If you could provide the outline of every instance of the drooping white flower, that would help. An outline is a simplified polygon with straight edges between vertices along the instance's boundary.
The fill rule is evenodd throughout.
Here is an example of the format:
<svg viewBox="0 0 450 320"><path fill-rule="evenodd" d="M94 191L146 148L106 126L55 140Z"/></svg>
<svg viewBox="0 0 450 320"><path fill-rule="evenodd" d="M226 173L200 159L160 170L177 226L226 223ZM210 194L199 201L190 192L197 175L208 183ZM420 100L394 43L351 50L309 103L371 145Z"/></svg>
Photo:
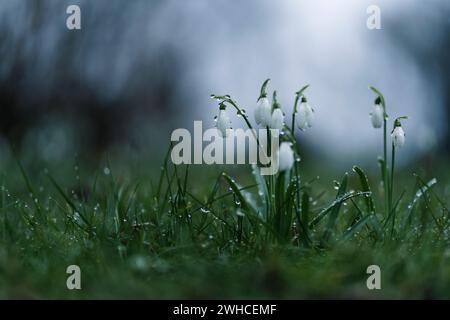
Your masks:
<svg viewBox="0 0 450 320"><path fill-rule="evenodd" d="M278 154L279 156L279 171L282 171L281 172L290 170L293 166L294 162L294 155L293 151L289 142L282 142L279 148Z"/></svg>
<svg viewBox="0 0 450 320"><path fill-rule="evenodd" d="M394 147L401 147L404 145L405 141L405 134L403 128L400 126L396 126L393 131L391 135L393 140Z"/></svg>
<svg viewBox="0 0 450 320"><path fill-rule="evenodd" d="M307 128L311 128L314 120L314 111L312 107L308 104L305 98L302 98L302 101L300 105L296 114L296 122L299 129L303 131L307 129Z"/></svg>
<svg viewBox="0 0 450 320"><path fill-rule="evenodd" d="M271 114L271 108L270 103L267 97L261 97L258 101L256 106L255 113L255 120L257 124L262 126L263 127L270 126Z"/></svg>
<svg viewBox="0 0 450 320"><path fill-rule="evenodd" d="M380 103L375 103L373 107L372 111L370 114L372 125L375 128L381 128L383 124L384 116L384 112L383 108Z"/></svg>
<svg viewBox="0 0 450 320"><path fill-rule="evenodd" d="M220 133L222 137L227 137L227 129L231 129L231 122L229 117L223 105L220 106L220 107L218 116L216 120L216 126Z"/></svg>
<svg viewBox="0 0 450 320"><path fill-rule="evenodd" d="M284 115L282 111L279 107L278 107L274 109L271 116L270 127L271 129L275 129L282 130L282 129L284 125Z"/></svg>

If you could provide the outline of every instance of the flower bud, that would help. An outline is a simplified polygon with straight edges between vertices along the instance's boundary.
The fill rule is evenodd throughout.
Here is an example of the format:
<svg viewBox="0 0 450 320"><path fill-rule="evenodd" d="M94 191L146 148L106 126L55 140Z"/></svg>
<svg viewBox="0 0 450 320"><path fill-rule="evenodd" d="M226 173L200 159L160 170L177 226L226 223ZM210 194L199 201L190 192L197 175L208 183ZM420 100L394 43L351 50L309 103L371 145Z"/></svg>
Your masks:
<svg viewBox="0 0 450 320"><path fill-rule="evenodd" d="M219 131L220 132L222 137L227 137L227 129L231 129L231 122L229 117L225 109L225 105L221 105L219 110L219 114L218 114L216 126Z"/></svg>
<svg viewBox="0 0 450 320"><path fill-rule="evenodd" d="M262 126L263 127L270 126L271 114L271 108L270 103L267 97L261 97L258 101L256 106L255 113L255 120L257 124Z"/></svg>
<svg viewBox="0 0 450 320"><path fill-rule="evenodd" d="M278 155L279 153L279 172L288 171L293 167L294 161L294 156L293 151L289 142L282 142L279 148Z"/></svg>
<svg viewBox="0 0 450 320"><path fill-rule="evenodd" d="M313 108L309 105L304 97L303 97L300 105L296 114L296 121L298 128L302 131L312 127L312 124L314 120L314 112Z"/></svg>
<svg viewBox="0 0 450 320"><path fill-rule="evenodd" d="M275 129L282 130L282 129L284 125L284 115L281 109L279 108L275 108L271 116L270 127L271 129Z"/></svg>
<svg viewBox="0 0 450 320"><path fill-rule="evenodd" d="M380 103L375 103L373 107L372 111L370 114L372 125L375 128L381 128L383 124L384 118L384 110Z"/></svg>
<svg viewBox="0 0 450 320"><path fill-rule="evenodd" d="M405 134L403 128L400 126L396 126L393 131L391 135L392 136L393 142L394 147L401 147L404 145L405 141Z"/></svg>

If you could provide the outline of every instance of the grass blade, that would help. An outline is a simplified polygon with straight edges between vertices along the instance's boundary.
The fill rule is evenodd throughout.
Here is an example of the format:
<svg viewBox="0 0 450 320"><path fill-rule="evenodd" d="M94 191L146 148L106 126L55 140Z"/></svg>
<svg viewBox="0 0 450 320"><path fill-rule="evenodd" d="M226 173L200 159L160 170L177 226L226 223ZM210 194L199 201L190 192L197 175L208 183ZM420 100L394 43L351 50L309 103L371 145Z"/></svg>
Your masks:
<svg viewBox="0 0 450 320"><path fill-rule="evenodd" d="M363 192L348 192L334 201L328 206L320 211L313 220L309 223L309 227L312 228L316 226L332 209L346 201L355 197L367 195L367 193Z"/></svg>
<svg viewBox="0 0 450 320"><path fill-rule="evenodd" d="M372 215L366 215L357 222L354 225L347 229L342 238L343 241L348 240L350 239L366 225L373 220L374 216Z"/></svg>
<svg viewBox="0 0 450 320"><path fill-rule="evenodd" d="M249 197L248 193L243 190L242 189L230 176L225 173L222 173L222 176L226 181L234 193L238 198L240 202L240 205L243 210L257 214L258 211L254 203Z"/></svg>
<svg viewBox="0 0 450 320"><path fill-rule="evenodd" d="M331 210L329 217L328 223L322 237L322 241L326 243L328 242L332 232L336 224L336 222L341 206L342 202L340 200ZM345 194L347 188L348 180L348 174L346 173L343 178L338 190L336 197L336 201L337 200Z"/></svg>
<svg viewBox="0 0 450 320"><path fill-rule="evenodd" d="M366 204L368 214L374 214L375 212L375 207L373 199L371 190L369 185L367 176L363 170L357 166L353 166L353 170L358 176L360 181L361 187L363 192L367 192L371 194L369 195L364 197L364 200Z"/></svg>

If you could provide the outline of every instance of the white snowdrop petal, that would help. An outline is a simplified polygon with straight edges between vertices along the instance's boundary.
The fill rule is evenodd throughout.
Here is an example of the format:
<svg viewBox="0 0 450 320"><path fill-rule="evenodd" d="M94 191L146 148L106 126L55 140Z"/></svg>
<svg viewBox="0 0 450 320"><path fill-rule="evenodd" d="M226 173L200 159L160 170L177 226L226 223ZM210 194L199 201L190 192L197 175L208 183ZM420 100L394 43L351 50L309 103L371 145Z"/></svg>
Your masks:
<svg viewBox="0 0 450 320"><path fill-rule="evenodd" d="M254 115L255 119L255 121L258 125L261 124L261 99L260 99L257 104Z"/></svg>
<svg viewBox="0 0 450 320"><path fill-rule="evenodd" d="M312 107L308 104L306 104L306 119L308 127L312 127L312 126L314 119L314 113Z"/></svg>
<svg viewBox="0 0 450 320"><path fill-rule="evenodd" d="M231 122L229 117L225 110L219 110L219 114L217 120L217 128L221 134L222 137L226 137L227 135L227 129L230 129L231 127Z"/></svg>
<svg viewBox="0 0 450 320"><path fill-rule="evenodd" d="M284 122L284 116L282 111L280 108L276 108L273 112L271 118L270 126L272 129L276 129L280 130L283 128Z"/></svg>
<svg viewBox="0 0 450 320"><path fill-rule="evenodd" d="M296 114L296 121L297 125L300 130L305 130L308 128L312 127L312 126L314 119L314 113L312 108L308 103L304 102L303 101L300 105Z"/></svg>
<svg viewBox="0 0 450 320"><path fill-rule="evenodd" d="M296 121L297 125L300 130L304 130L308 128L308 125L305 114L302 112L297 112L296 115Z"/></svg>
<svg viewBox="0 0 450 320"><path fill-rule="evenodd" d="M279 158L279 171L282 171L281 172L290 170L293 166L294 162L294 155L289 142L284 142L280 144L279 151L278 150Z"/></svg>
<svg viewBox="0 0 450 320"><path fill-rule="evenodd" d="M384 113L383 108L380 104L375 104L373 107L373 109L370 115L371 119L372 125L374 128L381 128L383 124L384 117Z"/></svg>
<svg viewBox="0 0 450 320"><path fill-rule="evenodd" d="M255 111L255 120L257 124L262 126L263 127L270 125L271 113L271 108L269 100L265 97L262 97L262 98L258 100Z"/></svg>
<svg viewBox="0 0 450 320"><path fill-rule="evenodd" d="M393 140L393 143L395 147L401 147L404 145L405 141L405 134L403 129L400 125L393 130L393 131L391 135Z"/></svg>

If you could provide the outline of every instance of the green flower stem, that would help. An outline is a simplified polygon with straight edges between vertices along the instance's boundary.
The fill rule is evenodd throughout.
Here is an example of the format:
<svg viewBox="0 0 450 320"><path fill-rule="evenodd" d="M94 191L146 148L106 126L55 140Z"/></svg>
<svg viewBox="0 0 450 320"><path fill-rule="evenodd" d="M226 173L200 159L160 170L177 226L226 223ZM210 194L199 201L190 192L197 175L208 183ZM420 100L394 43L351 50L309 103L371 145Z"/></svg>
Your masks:
<svg viewBox="0 0 450 320"><path fill-rule="evenodd" d="M269 220L272 219L274 210L273 196L274 192L274 184L273 175L268 176L269 192L267 202L269 206L268 217ZM268 151L268 155L272 156L271 134L271 132L268 126L266 127L267 131L267 137Z"/></svg>
<svg viewBox="0 0 450 320"><path fill-rule="evenodd" d="M387 122L386 117L385 115L383 125L384 129L383 140L384 138L383 144L384 150L383 173L384 177L383 178L384 195L385 199L385 211L386 217L389 215L390 211L390 203L389 199L390 195L389 186L389 179L387 163ZM383 104L383 105L385 109L384 102Z"/></svg>
<svg viewBox="0 0 450 320"><path fill-rule="evenodd" d="M297 157L300 157L300 155L297 142L295 138L295 119L297 111L298 103L302 95L303 91L307 89L309 85L305 85L301 90L299 90L296 94L292 116L291 129L286 126L286 130L289 134L291 141L295 147L294 150L296 157L294 165L294 169L296 188L296 199L297 205L296 209L297 213L297 216L301 217L300 212L301 203L300 190L299 165L298 167Z"/></svg>
<svg viewBox="0 0 450 320"><path fill-rule="evenodd" d="M393 143L392 144L391 164L391 175L390 186L389 191L390 189L389 198L389 212L391 212L392 208L393 190L394 180L394 176L395 156L395 147ZM392 212L393 217L392 218L392 233L393 233L395 221L395 214L396 213Z"/></svg>
<svg viewBox="0 0 450 320"><path fill-rule="evenodd" d="M368 87L378 96L381 102L383 109L384 114L383 127L384 132L383 133L383 166L382 170L383 176L382 178L384 190L385 204L385 214L388 218L390 211L390 205L389 196L390 192L389 187L389 176L387 162L387 121L388 117L386 103L383 94L379 90L372 86Z"/></svg>
<svg viewBox="0 0 450 320"><path fill-rule="evenodd" d="M292 134L294 134L295 126L295 114L296 116L298 102L300 98L300 95L297 94L295 99L293 112L292 117L291 130Z"/></svg>
<svg viewBox="0 0 450 320"><path fill-rule="evenodd" d="M228 102L231 105L237 110L238 114L242 116L246 123L249 128L249 129L253 129L253 128L246 115L246 114L243 113L241 108L237 105L238 104L231 99L232 98L228 98L224 100L224 102Z"/></svg>
<svg viewBox="0 0 450 320"><path fill-rule="evenodd" d="M286 126L286 130L289 134L291 141L295 147L294 149L295 155L294 169L296 188L297 214L300 218L301 199L300 192L300 180L299 167L297 159L300 157L300 153L299 149L298 144L295 138L295 119L297 111L298 103L304 92L309 86L309 84L301 88L296 94L292 116L291 129Z"/></svg>

